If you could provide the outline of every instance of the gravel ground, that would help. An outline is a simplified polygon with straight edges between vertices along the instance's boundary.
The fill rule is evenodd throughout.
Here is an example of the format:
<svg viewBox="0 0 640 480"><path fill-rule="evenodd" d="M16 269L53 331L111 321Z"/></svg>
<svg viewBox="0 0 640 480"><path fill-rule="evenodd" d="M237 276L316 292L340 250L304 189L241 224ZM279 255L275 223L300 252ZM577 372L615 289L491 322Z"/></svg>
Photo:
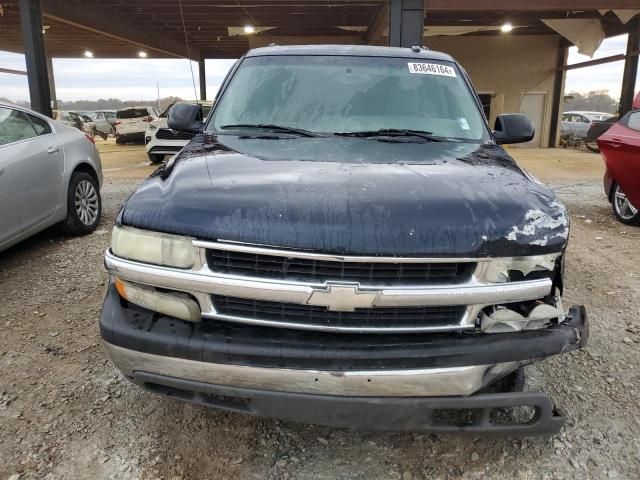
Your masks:
<svg viewBox="0 0 640 480"><path fill-rule="evenodd" d="M591 333L589 347L527 368L527 389L548 391L569 416L569 422L558 436L525 438L422 435L353 431L272 421L216 411L166 400L145 392L125 381L108 361L99 341L97 320L107 278L102 266L102 254L109 242L113 216L139 180L126 178L108 180L103 189L105 208L102 224L94 234L81 238L65 238L52 228L0 255L0 372L0 479L34 478L247 479L517 479L640 479L640 418L638 414L640 386L640 327L638 323L640 284L640 229L617 224L597 181L555 185L572 214L573 228L567 264L567 303L586 304L590 315Z"/></svg>

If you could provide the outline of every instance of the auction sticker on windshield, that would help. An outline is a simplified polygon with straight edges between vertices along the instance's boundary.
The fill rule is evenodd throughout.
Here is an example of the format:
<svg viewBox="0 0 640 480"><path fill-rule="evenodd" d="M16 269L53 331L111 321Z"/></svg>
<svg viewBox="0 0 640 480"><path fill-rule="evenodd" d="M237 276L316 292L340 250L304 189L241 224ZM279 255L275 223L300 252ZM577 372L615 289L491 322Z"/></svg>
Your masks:
<svg viewBox="0 0 640 480"><path fill-rule="evenodd" d="M445 65L430 63L408 63L408 66L410 73L422 74L437 75L447 76L452 77L456 77L456 73L453 68Z"/></svg>

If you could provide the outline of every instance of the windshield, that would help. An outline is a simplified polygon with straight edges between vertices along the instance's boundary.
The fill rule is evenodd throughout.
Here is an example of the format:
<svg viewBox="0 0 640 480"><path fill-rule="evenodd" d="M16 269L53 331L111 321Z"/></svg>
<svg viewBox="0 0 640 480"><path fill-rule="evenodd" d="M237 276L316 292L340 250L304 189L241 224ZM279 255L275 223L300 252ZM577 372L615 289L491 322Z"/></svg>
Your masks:
<svg viewBox="0 0 640 480"><path fill-rule="evenodd" d="M122 110L117 111L116 115L118 119L131 119L148 116L149 114L146 108L133 108Z"/></svg>
<svg viewBox="0 0 640 480"><path fill-rule="evenodd" d="M242 62L221 99L207 128L209 132L232 133L224 126L243 125L275 125L322 133L369 132L400 129L427 132L433 136L474 141L489 140L486 126L471 92L457 67L449 62L381 57L322 56L264 56L247 58Z"/></svg>

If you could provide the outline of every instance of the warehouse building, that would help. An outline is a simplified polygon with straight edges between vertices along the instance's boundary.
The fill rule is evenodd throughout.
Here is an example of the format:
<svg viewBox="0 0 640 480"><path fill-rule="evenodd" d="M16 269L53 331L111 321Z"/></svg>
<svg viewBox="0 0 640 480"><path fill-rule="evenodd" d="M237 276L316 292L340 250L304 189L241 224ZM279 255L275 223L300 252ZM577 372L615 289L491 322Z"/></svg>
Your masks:
<svg viewBox="0 0 640 480"><path fill-rule="evenodd" d="M27 72L0 71L28 75L32 107L49 113L55 93L51 58L88 56L96 58L174 57L189 58L199 62L201 97L206 98L205 59L238 58L250 48L272 44L310 44L327 43L407 46L422 45L451 54L464 66L478 90L490 123L501 113L526 112L536 124L536 137L527 146L554 146L558 139L566 70L623 60L625 64L621 95L621 111L630 110L638 73L638 55L640 48L640 9L636 0L484 0L269 0L0 0L0 50L26 53ZM567 66L568 47L576 45L581 53L592 55L604 38L628 33L628 45L624 54Z"/></svg>

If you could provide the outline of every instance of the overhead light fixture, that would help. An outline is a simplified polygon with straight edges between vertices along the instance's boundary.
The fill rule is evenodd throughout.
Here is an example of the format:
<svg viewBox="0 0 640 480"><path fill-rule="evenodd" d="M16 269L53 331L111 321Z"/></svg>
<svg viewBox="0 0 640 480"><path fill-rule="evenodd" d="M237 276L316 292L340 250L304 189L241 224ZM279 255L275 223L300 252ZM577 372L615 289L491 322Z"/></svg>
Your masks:
<svg viewBox="0 0 640 480"><path fill-rule="evenodd" d="M94 55L92 51L90 50L85 50L84 52L84 56L88 58L93 58Z"/></svg>
<svg viewBox="0 0 640 480"><path fill-rule="evenodd" d="M251 25L245 25L244 28L244 33L249 34L251 34L255 32L255 28Z"/></svg>
<svg viewBox="0 0 640 480"><path fill-rule="evenodd" d="M512 31L513 29L513 27L511 23L509 22L505 22L500 28L501 32L506 33L508 33Z"/></svg>
<svg viewBox="0 0 640 480"><path fill-rule="evenodd" d="M138 52L138 56L141 58L147 58L148 55L146 51L141 50Z"/></svg>
<svg viewBox="0 0 640 480"><path fill-rule="evenodd" d="M49 25L43 25L42 30L42 31L43 36L50 27Z"/></svg>

